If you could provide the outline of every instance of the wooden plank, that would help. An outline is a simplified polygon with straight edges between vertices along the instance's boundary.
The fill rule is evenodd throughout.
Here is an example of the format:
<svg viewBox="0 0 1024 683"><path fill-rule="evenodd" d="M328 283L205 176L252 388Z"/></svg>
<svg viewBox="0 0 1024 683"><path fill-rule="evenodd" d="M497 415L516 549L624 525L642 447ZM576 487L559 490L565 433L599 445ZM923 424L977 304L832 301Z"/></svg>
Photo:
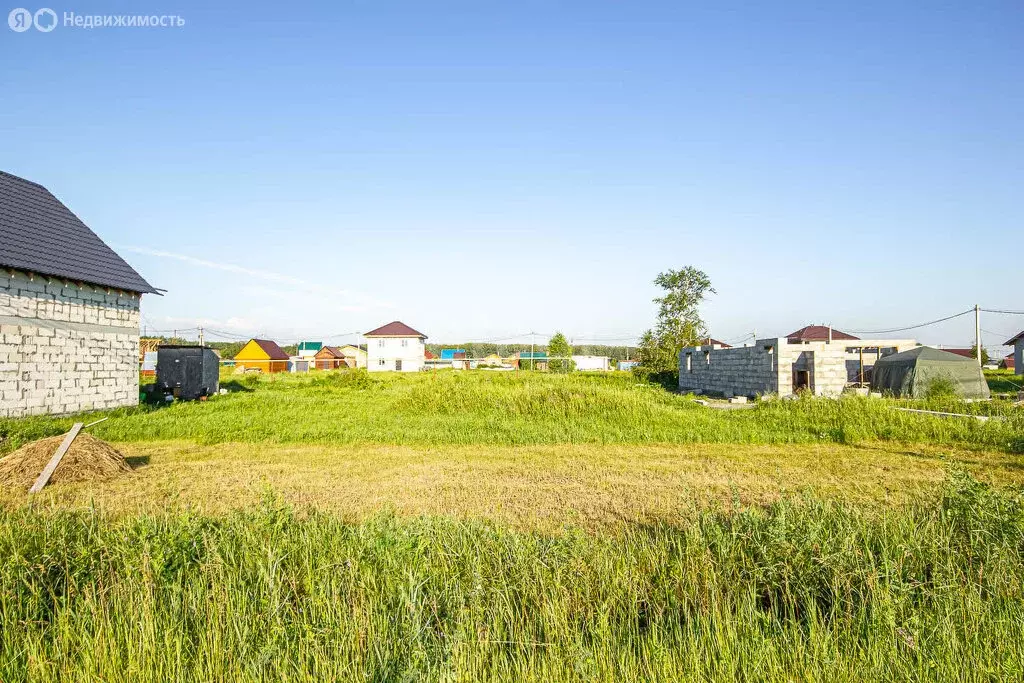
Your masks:
<svg viewBox="0 0 1024 683"><path fill-rule="evenodd" d="M29 493L37 493L45 487L67 451L83 427L85 423L76 422L54 454L31 488Z"/></svg>

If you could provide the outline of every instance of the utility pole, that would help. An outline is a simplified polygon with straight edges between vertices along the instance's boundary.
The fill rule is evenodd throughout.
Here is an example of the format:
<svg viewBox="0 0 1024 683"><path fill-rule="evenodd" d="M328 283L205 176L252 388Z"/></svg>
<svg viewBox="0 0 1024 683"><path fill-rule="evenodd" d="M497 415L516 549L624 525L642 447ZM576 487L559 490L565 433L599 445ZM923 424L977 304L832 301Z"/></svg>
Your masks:
<svg viewBox="0 0 1024 683"><path fill-rule="evenodd" d="M203 327L200 326L198 329L198 336L200 348L204 346L204 332Z"/></svg>
<svg viewBox="0 0 1024 683"><path fill-rule="evenodd" d="M983 366L982 355L982 345L980 319L980 306L976 304L975 306L976 348L976 355L979 366Z"/></svg>
<svg viewBox="0 0 1024 683"><path fill-rule="evenodd" d="M535 369L535 334L537 333L531 331L531 361L530 370Z"/></svg>

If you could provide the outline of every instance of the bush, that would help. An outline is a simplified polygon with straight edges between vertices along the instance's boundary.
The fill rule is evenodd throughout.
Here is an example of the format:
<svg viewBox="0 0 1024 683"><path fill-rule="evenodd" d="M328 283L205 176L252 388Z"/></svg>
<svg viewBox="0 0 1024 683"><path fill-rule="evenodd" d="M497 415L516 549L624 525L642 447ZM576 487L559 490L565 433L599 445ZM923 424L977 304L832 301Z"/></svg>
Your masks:
<svg viewBox="0 0 1024 683"><path fill-rule="evenodd" d="M951 378L939 376L930 378L927 383L924 395L925 400L939 400L959 397L960 392L957 383Z"/></svg>

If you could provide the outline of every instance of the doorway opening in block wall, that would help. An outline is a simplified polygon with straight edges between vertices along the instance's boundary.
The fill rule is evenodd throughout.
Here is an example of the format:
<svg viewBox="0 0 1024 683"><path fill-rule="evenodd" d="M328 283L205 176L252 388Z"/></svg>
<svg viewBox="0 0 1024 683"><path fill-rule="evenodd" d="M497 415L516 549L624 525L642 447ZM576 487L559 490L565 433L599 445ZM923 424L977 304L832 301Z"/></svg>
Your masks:
<svg viewBox="0 0 1024 683"><path fill-rule="evenodd" d="M802 390L808 390L812 389L810 375L810 370L799 370L795 369L793 372L793 391L798 392Z"/></svg>

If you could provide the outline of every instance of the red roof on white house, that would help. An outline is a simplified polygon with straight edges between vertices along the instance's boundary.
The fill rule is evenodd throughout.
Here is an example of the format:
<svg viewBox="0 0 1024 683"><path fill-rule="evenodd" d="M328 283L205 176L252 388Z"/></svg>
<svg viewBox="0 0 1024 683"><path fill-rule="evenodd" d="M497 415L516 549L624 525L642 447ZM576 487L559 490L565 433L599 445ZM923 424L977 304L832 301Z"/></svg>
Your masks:
<svg viewBox="0 0 1024 683"><path fill-rule="evenodd" d="M414 337L426 339L426 335L399 321L394 321L389 323L364 334L365 337Z"/></svg>

